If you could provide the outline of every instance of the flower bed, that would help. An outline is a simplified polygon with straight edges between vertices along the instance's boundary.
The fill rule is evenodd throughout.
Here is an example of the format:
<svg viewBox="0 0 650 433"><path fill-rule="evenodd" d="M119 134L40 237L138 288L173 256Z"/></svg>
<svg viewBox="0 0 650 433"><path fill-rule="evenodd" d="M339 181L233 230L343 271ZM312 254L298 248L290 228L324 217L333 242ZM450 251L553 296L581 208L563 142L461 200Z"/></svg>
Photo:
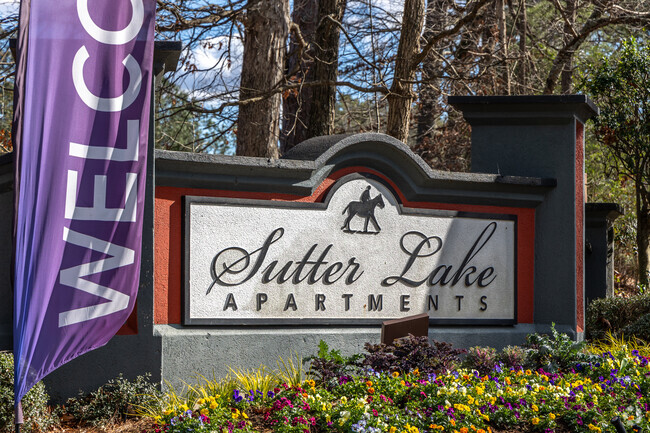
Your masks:
<svg viewBox="0 0 650 433"><path fill-rule="evenodd" d="M228 433L262 431L273 431L283 433L336 432L400 433L439 432L462 433L490 433L495 430L537 431L549 433L557 431L596 432L614 431L610 421L615 416L619 416L630 433L637 427L644 431L650 430L650 360L635 350L619 350L589 357L587 362L575 363L570 368L552 373L543 369L506 369L501 362L486 374L480 374L476 369L460 368L439 373L424 374L417 368L408 372L377 372L367 367L350 374L342 374L325 381L306 380L290 385L285 383L270 390L227 390L221 395L205 387L195 391L195 397L183 402L177 398L169 400L156 416L155 432L213 432Z"/></svg>

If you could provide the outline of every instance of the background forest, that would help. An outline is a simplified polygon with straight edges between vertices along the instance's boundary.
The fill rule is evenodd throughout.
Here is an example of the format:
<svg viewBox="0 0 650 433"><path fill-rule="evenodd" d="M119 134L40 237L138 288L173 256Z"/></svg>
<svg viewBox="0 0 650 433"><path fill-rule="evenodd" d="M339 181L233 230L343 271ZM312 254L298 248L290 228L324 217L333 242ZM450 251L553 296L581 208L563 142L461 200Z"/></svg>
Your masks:
<svg viewBox="0 0 650 433"><path fill-rule="evenodd" d="M614 116L612 122L595 122L587 131L587 161L588 201L618 202L626 212L616 223L616 267L618 281L630 292L644 291L648 285L648 252L650 149L647 116L649 82L647 78L650 0L157 0L156 39L182 41L183 47L178 71L167 73L156 90L156 148L168 150L278 157L302 141L318 135L363 132L383 132L403 141L436 170L466 171L469 167L469 127L458 113L445 103L448 95L502 95L587 93L603 108L615 108L611 98L615 83L602 78L608 74L622 84L615 93L631 107L633 121ZM14 62L9 50L9 39L16 36L18 1L3 0L0 9L0 152L10 152ZM627 75L612 66L627 54L632 58ZM624 125L631 143L621 143L616 132ZM625 93L636 86L634 95Z"/></svg>

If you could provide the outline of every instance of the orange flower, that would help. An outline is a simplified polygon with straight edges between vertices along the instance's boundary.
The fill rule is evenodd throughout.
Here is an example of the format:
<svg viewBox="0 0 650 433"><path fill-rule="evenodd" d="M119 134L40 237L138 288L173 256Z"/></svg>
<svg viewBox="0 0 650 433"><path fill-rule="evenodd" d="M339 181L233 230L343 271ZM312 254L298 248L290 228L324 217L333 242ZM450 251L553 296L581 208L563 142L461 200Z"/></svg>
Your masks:
<svg viewBox="0 0 650 433"><path fill-rule="evenodd" d="M452 426L456 426L456 423L454 419L450 419L450 423Z"/></svg>
<svg viewBox="0 0 650 433"><path fill-rule="evenodd" d="M371 387L373 385L372 381L368 380L369 381L365 381L367 382L365 383L367 387Z"/></svg>
<svg viewBox="0 0 650 433"><path fill-rule="evenodd" d="M460 432L461 433L468 433L469 429L466 427L461 427Z"/></svg>
<svg viewBox="0 0 650 433"><path fill-rule="evenodd" d="M368 389L368 393L373 394L375 391L376 390L372 387L371 387L369 388Z"/></svg>

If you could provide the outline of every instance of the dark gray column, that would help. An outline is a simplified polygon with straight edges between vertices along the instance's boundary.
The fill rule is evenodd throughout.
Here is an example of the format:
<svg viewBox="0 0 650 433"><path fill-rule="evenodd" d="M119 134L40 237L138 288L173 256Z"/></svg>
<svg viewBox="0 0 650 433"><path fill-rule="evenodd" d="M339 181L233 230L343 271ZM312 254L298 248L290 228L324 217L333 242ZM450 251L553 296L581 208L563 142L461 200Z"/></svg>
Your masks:
<svg viewBox="0 0 650 433"><path fill-rule="evenodd" d="M584 95L567 95L563 96L537 96L449 97L449 103L461 111L472 128L471 168L473 172L495 173L503 175L549 177L557 179L557 187L547 194L547 199L536 209L535 298L534 319L536 323L552 323L570 325L579 338L583 328L584 308L583 271L584 207L584 154L583 123L598 112L598 108Z"/></svg>
<svg viewBox="0 0 650 433"><path fill-rule="evenodd" d="M585 208L585 217L586 225L585 229L586 239L585 268L585 289L587 306L591 300L599 298L610 297L614 296L614 248L612 223L615 219L623 214L622 208L618 204L612 203L586 203Z"/></svg>

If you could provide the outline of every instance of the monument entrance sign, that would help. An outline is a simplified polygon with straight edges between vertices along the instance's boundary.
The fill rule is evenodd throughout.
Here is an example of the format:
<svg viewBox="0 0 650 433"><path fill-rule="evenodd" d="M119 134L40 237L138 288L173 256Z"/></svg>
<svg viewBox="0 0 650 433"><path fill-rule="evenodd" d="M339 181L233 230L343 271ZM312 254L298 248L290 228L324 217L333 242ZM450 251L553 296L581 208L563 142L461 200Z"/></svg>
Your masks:
<svg viewBox="0 0 650 433"><path fill-rule="evenodd" d="M515 323L516 255L515 248L516 216L409 208L401 205L393 192L379 180L353 173L338 180L322 203L286 202L192 196L185 196L185 306L183 323L187 325L225 324L272 324L296 322L303 324L378 324L380 320L427 312L434 324L511 324Z"/></svg>

